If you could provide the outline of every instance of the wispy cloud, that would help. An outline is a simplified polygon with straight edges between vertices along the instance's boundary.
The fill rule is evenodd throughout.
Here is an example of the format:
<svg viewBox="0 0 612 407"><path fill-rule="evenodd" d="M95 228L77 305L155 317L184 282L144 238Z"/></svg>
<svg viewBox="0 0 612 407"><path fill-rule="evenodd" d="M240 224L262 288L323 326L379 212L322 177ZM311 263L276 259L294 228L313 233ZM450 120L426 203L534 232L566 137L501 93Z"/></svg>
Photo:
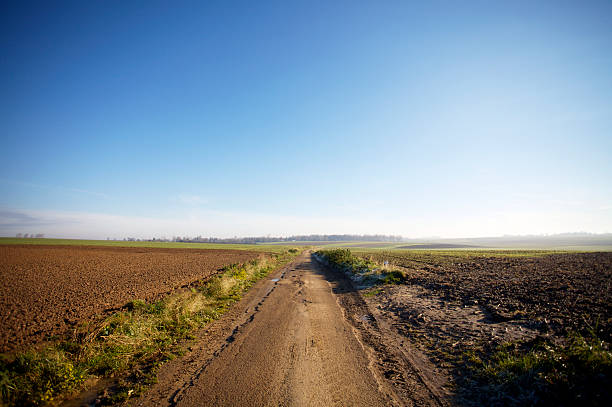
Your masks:
<svg viewBox="0 0 612 407"><path fill-rule="evenodd" d="M24 212L19 211L5 210L0 210L0 230L6 230L14 227L17 228L25 228L42 226L46 226L50 224L47 220Z"/></svg>
<svg viewBox="0 0 612 407"><path fill-rule="evenodd" d="M537 202L540 205L550 207L580 207L589 204L583 199L579 199L571 198L569 194L567 198L563 198L561 199L551 194L541 193L524 193L516 192L511 194L512 197L521 202L526 202L533 206L533 202ZM584 195L579 192L574 193L579 196Z"/></svg>
<svg viewBox="0 0 612 407"><path fill-rule="evenodd" d="M74 193L88 195L93 196L99 198L108 199L109 195L99 192L86 189L53 185L46 185L27 182L11 180L1 179L2 183L10 184L33 189L39 189L50 190L55 191L61 193Z"/></svg>
<svg viewBox="0 0 612 407"><path fill-rule="evenodd" d="M76 188L68 188L58 187L58 189L62 189L64 190L82 194L92 195L93 196L105 199L109 199L109 195L99 192Z"/></svg>

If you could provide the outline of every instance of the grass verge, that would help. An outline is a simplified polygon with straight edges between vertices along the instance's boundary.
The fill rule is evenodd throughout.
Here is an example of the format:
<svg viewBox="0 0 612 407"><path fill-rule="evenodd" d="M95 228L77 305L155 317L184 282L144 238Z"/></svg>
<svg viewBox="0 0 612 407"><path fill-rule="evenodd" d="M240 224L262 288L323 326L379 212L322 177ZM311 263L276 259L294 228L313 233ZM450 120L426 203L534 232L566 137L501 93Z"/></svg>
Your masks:
<svg viewBox="0 0 612 407"><path fill-rule="evenodd" d="M460 404L519 406L528 405L558 406L563 405L581 405L598 406L608 405L612 395L612 355L606 343L600 340L592 333L584 336L570 331L564 344L555 344L541 337L531 341L505 344L487 352L484 347L479 351L469 351L464 354L464 366L468 372L461 384L460 396L464 401Z"/></svg>
<svg viewBox="0 0 612 407"><path fill-rule="evenodd" d="M50 404L80 391L85 387L85 383L106 378L112 378L114 389L101 400L106 404L112 404L140 394L151 384L155 382L158 369L164 362L181 354L185 340L193 339L195 331L211 321L217 319L257 281L295 258L300 253L296 248L280 253L261 257L246 263L227 266L220 273L187 289L153 303L136 300L130 302L120 311L97 323L80 325L70 336L44 347L0 359L0 399L2 405L26 405L33 406Z"/></svg>
<svg viewBox="0 0 612 407"><path fill-rule="evenodd" d="M332 249L328 250L320 250L315 253L316 258L320 261L330 266L345 272L348 272L353 280L362 285L369 286L379 284L402 284L405 280L405 276L401 271L395 270L389 266L388 262L379 263L374 261L370 258L354 256L350 249Z"/></svg>

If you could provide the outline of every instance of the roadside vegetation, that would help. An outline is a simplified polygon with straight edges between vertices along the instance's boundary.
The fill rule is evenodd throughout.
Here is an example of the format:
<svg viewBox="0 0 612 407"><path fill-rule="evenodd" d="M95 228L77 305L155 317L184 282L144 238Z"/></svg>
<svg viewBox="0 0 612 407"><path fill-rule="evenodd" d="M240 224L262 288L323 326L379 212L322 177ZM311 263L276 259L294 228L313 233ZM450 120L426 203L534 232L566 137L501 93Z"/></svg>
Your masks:
<svg viewBox="0 0 612 407"><path fill-rule="evenodd" d="M314 254L321 262L341 271L348 272L352 279L356 282L363 285L390 284L401 284L404 280L404 275L399 271L389 267L388 262L376 262L369 257L359 257L352 254L351 250L347 249L332 249L328 250L319 250Z"/></svg>
<svg viewBox="0 0 612 407"><path fill-rule="evenodd" d="M111 388L100 401L107 404L118 402L139 394L155 381L158 368L166 361L182 354L188 340L193 339L196 331L212 320L217 319L257 281L295 258L301 251L294 248L240 264L234 264L226 267L216 275L204 281L196 282L189 288L173 294L157 302L149 303L135 299L124 306L122 310L100 321L81 325L69 336L55 339L52 343L21 353L0 359L0 396L2 405L38 405L53 404L57 401L92 386L101 381L108 381Z"/></svg>
<svg viewBox="0 0 612 407"><path fill-rule="evenodd" d="M609 345L602 341L592 332L583 336L575 332L570 332L561 344L539 336L533 340L506 343L491 349L485 344L463 353L463 369L466 374L461 377L459 395L462 404L471 405L503 405L507 406L546 405L554 406L573 405L606 406L612 398L612 354L609 349Z"/></svg>

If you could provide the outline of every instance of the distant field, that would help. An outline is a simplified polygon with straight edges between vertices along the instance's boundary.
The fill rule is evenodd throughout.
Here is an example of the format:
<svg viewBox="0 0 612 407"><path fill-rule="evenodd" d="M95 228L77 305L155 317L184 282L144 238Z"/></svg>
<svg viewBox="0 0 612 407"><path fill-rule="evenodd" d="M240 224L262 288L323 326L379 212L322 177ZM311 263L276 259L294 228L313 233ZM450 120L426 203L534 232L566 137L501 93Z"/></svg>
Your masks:
<svg viewBox="0 0 612 407"><path fill-rule="evenodd" d="M36 238L8 238L0 237L0 245L16 244L37 245L58 245L81 246L132 247L155 248L178 248L201 249L245 250L276 253L282 252L287 249L297 245L263 244L232 244L168 242L134 241L94 240L66 239Z"/></svg>
<svg viewBox="0 0 612 407"><path fill-rule="evenodd" d="M262 243L262 245L274 245L274 246L278 245L295 247L296 246L325 246L329 244L336 243L336 242L314 241L279 241L275 242L270 242Z"/></svg>
<svg viewBox="0 0 612 407"><path fill-rule="evenodd" d="M432 243L428 244L418 244L408 245L396 247L398 249L409 249L413 250L418 249L476 249L483 248L480 246L469 245L459 244L437 243Z"/></svg>
<svg viewBox="0 0 612 407"><path fill-rule="evenodd" d="M456 259L485 258L538 257L555 254L576 253L574 250L535 250L531 249L527 250L517 249L390 249L384 250L378 249L374 250L370 248L350 248L352 252L358 255L363 256L369 255L378 258L386 258L409 259L417 262L434 260L440 261Z"/></svg>
<svg viewBox="0 0 612 407"><path fill-rule="evenodd" d="M485 244L454 243L434 242L413 243L401 242L318 242L311 243L316 246L323 246L326 248L347 248L359 250L363 249L382 250L407 250L414 251L425 250L434 252L443 251L470 251L487 252L522 251L526 252L531 251L538 252L536 251L586 252L612 251L612 244L603 243L601 244L578 244L574 245L566 244L542 244L538 245L532 244L525 244L517 243L515 246L510 243L489 245Z"/></svg>
<svg viewBox="0 0 612 407"><path fill-rule="evenodd" d="M359 242L355 241L351 242L348 241L344 242L318 242L314 245L319 246L325 246L325 248L377 248L390 249L394 248L398 246L406 245L406 243L399 242Z"/></svg>
<svg viewBox="0 0 612 407"><path fill-rule="evenodd" d="M408 244L404 242L379 242L357 241L297 241L293 242L282 241L278 242L268 242L267 245L277 245L300 246L307 246L331 248L349 248L353 247L368 248L381 248L390 249L399 246L404 246Z"/></svg>
<svg viewBox="0 0 612 407"><path fill-rule="evenodd" d="M190 243L174 242L95 240L37 238L12 238L0 237L0 244L68 245L93 246L128 247L167 248L220 249L249 250L265 252L278 253L293 247L309 246L331 248L348 248L358 250L364 249L381 250L401 250L443 252L440 254L451 251L457 252L470 251L475 251L479 253L487 253L514 251L527 252L531 251L576 252L612 251L612 245L605 242L594 244L572 245L565 244L549 245L542 244L538 246L530 244L525 245L518 243L514 246L506 242L501 246L498 241L496 245L489 245L482 242L423 242L419 243L413 242L375 242L345 241L341 242L323 241L270 242L263 244Z"/></svg>

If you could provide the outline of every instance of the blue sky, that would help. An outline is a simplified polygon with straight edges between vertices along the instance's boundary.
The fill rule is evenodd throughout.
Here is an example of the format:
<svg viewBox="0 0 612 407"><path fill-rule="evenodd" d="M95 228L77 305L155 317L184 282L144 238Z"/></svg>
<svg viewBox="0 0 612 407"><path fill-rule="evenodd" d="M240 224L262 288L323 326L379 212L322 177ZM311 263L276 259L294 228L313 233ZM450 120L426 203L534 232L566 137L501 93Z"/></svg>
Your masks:
<svg viewBox="0 0 612 407"><path fill-rule="evenodd" d="M612 233L612 2L517 1L345 2L229 2L4 2L0 14L0 133L2 138L0 184L0 236L22 232L71 237L287 235L313 233L375 233L449 237L586 231Z"/></svg>

